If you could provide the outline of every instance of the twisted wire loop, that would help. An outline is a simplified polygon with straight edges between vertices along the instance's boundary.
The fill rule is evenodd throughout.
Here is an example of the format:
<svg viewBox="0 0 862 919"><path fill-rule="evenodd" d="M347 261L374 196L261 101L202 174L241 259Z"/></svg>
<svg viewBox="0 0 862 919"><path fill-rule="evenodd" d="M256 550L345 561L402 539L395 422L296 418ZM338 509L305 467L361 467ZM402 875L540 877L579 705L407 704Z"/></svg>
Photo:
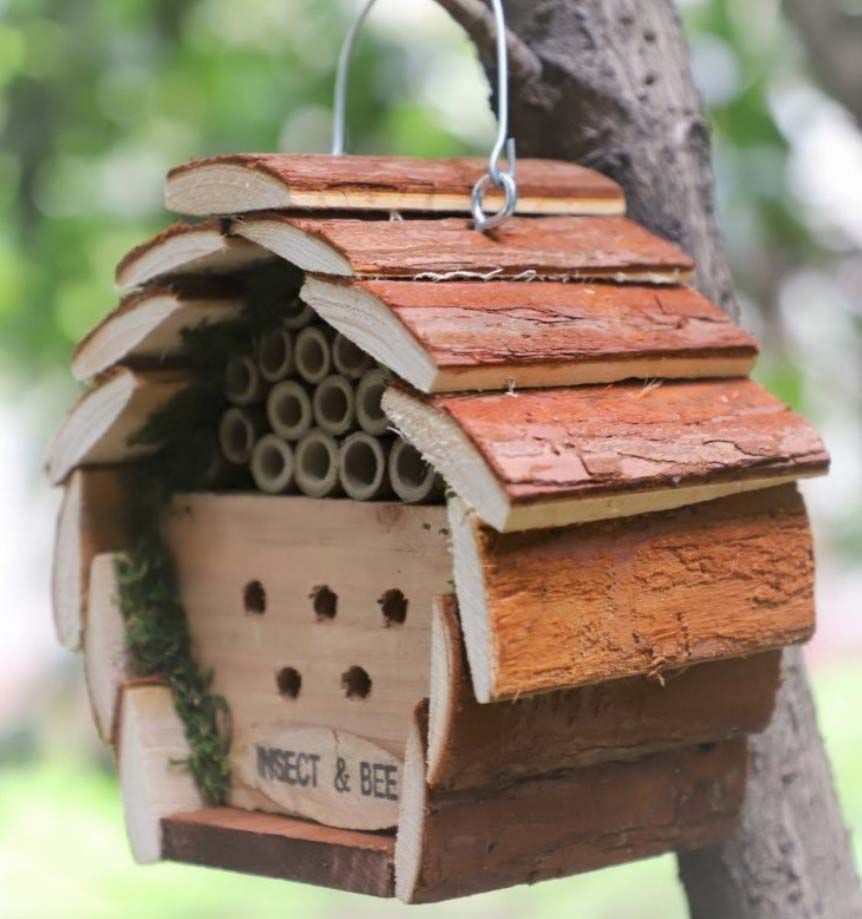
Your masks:
<svg viewBox="0 0 862 919"><path fill-rule="evenodd" d="M471 208L475 229L482 232L498 227L515 212L518 197L516 177L516 152L514 139L508 136L508 58L505 17L502 0L491 0L495 23L495 38L497 73L498 124L495 142L489 156L487 173L479 178L472 190ZM359 33L376 0L367 0L346 34L338 59L334 94L332 143L331 152L333 156L343 155L345 150L347 89L354 47ZM485 211L485 197L491 184L503 193L504 200L500 210L490 214ZM508 166L503 170L499 163L505 149Z"/></svg>

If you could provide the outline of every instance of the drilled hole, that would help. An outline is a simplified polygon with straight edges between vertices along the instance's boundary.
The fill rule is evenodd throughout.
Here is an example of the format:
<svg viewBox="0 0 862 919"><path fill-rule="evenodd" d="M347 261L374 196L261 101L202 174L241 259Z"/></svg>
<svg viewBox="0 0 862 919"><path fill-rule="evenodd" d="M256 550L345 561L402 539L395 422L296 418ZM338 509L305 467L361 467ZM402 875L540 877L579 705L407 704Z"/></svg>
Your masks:
<svg viewBox="0 0 862 919"><path fill-rule="evenodd" d="M267 600L265 588L259 580L254 580L245 585L243 592L243 601L246 612L254 614L263 614L266 610Z"/></svg>
<svg viewBox="0 0 862 919"><path fill-rule="evenodd" d="M698 750L703 753L709 753L713 752L716 748L717 744L713 742L709 742L705 743L698 744Z"/></svg>
<svg viewBox="0 0 862 919"><path fill-rule="evenodd" d="M314 588L310 595L313 605L314 611L318 619L332 619L336 617L338 599L337 595L326 585L322 585Z"/></svg>
<svg viewBox="0 0 862 919"><path fill-rule="evenodd" d="M346 695L350 699L366 699L371 692L372 682L368 674L362 667L356 666L352 666L346 672L342 674L341 683Z"/></svg>
<svg viewBox="0 0 862 919"><path fill-rule="evenodd" d="M408 604L408 600L400 589L390 589L383 594L378 601L380 606L387 626L394 624L403 624L406 619Z"/></svg>
<svg viewBox="0 0 862 919"><path fill-rule="evenodd" d="M294 699L297 698L300 692L302 683L302 677L298 670L292 667L283 667L276 675L276 682L279 694L285 697Z"/></svg>

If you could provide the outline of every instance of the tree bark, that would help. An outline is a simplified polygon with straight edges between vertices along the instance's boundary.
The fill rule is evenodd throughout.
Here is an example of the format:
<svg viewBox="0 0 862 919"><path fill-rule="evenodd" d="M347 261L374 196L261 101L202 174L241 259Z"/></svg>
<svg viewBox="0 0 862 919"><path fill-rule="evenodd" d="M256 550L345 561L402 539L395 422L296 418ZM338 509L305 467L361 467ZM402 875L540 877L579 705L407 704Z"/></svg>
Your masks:
<svg viewBox="0 0 862 919"><path fill-rule="evenodd" d="M631 217L679 244L697 261L697 286L732 315L737 315L731 278L716 219L708 124L690 74L688 51L678 15L671 0L508 0L509 46L518 48L518 62L510 82L512 123L520 154L576 160L606 173L624 185ZM734 838L721 845L680 856L680 872L695 919L848 919L862 915L862 897L799 650L784 652L783 683L773 721L766 732L750 740L751 770L742 820ZM475 41L493 85L493 63L487 39L488 19L476 15L476 0L439 0Z"/></svg>

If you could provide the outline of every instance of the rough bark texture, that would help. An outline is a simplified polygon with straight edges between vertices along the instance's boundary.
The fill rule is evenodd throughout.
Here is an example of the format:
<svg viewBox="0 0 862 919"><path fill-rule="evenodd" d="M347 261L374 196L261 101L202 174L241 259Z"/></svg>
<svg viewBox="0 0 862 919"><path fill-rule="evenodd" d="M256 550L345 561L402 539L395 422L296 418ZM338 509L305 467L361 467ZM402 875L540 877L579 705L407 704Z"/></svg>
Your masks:
<svg viewBox="0 0 862 919"><path fill-rule="evenodd" d="M429 403L452 418L476 446L513 502L529 502L583 494L614 493L737 478L812 474L825 471L829 458L815 430L752 380L710 381L666 383L651 389L638 382L608 387L583 387L504 394L435 396Z"/></svg>
<svg viewBox="0 0 862 919"><path fill-rule="evenodd" d="M539 76L515 77L512 84L514 127L522 153L577 160L609 174L624 186L631 216L681 244L696 259L698 287L734 315L736 311L730 275L716 223L708 127L691 77L687 49L676 10L670 0L508 0L507 11L511 29L539 61ZM701 919L841 919L862 915L858 881L798 650L785 652L785 680L771 728L750 742L753 765L741 827L733 841L681 859L682 873L694 915ZM475 29L475 17L460 16L457 2L443 4L468 30Z"/></svg>
<svg viewBox="0 0 862 919"><path fill-rule="evenodd" d="M349 266L350 273L359 276L418 279L496 278L525 277L581 279L610 278L617 281L648 280L664 283L689 278L692 266L689 258L676 247L623 217L514 217L492 234L475 233L471 220L464 218L395 221L358 219L305 218L276 213L267 213L233 222L231 231L251 238L256 225L283 225L324 243ZM313 271L313 264L299 265Z"/></svg>
<svg viewBox="0 0 862 919"><path fill-rule="evenodd" d="M636 360L647 357L674 358L754 357L757 344L710 302L689 287L544 283L540 286L513 282L490 282L484 286L464 281L434 284L372 281L355 282L388 306L442 368L465 368L501 364L514 367L527 363L600 362L616 359ZM705 362L696 375L708 376L712 367Z"/></svg>
<svg viewBox="0 0 862 919"><path fill-rule="evenodd" d="M561 528L504 534L474 523L485 609L473 603L482 588L462 583L456 566L456 586L465 599L462 617L485 617L490 648L474 649L468 645L475 676L482 661L489 660L492 699L517 698L525 694L605 682L631 676L659 675L668 670L711 660L739 657L808 640L814 629L813 565L811 559L811 535L802 501L793 485L693 505L672 511Z"/></svg>
<svg viewBox="0 0 862 919"><path fill-rule="evenodd" d="M416 790L406 776L420 771L405 765L405 785L396 855L397 894L412 903L434 902L520 884L558 878L670 851L698 847L728 836L735 823L743 798L746 768L745 742L741 739L654 754L632 762L605 763L572 770L563 769L450 793L426 787ZM409 761L417 745L410 744L407 755ZM406 846L402 834L412 837Z"/></svg>
<svg viewBox="0 0 862 919"><path fill-rule="evenodd" d="M514 783L529 776L609 762L637 759L647 754L735 738L763 730L771 716L779 680L780 652L772 652L705 664L668 673L663 681L638 678L613 681L577 689L523 697L513 701L481 704L476 701L463 644L455 597L451 595L436 600L432 657L427 787L450 793L489 785Z"/></svg>

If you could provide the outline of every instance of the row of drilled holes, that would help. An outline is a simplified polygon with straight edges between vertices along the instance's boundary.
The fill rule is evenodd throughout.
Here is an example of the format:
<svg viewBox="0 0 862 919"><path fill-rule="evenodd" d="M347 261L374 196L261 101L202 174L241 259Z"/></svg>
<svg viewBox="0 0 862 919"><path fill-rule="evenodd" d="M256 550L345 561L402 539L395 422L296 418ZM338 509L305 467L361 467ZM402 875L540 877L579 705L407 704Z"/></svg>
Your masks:
<svg viewBox="0 0 862 919"><path fill-rule="evenodd" d="M348 699L361 700L366 698L371 694L372 682L370 677L364 668L353 665L341 675L341 685ZM293 667L283 667L276 675L276 684L279 694L288 699L295 699L299 696L302 685L302 677L299 671Z"/></svg>
<svg viewBox="0 0 862 919"><path fill-rule="evenodd" d="M396 588L385 591L378 601L386 626L404 624L407 615L408 601L402 591ZM337 616L338 597L327 585L321 585L313 588L309 596L314 613L318 620L332 620ZM245 585L243 592L243 601L246 612L259 615L265 614L267 607L267 597L265 588L259 580L254 580Z"/></svg>

